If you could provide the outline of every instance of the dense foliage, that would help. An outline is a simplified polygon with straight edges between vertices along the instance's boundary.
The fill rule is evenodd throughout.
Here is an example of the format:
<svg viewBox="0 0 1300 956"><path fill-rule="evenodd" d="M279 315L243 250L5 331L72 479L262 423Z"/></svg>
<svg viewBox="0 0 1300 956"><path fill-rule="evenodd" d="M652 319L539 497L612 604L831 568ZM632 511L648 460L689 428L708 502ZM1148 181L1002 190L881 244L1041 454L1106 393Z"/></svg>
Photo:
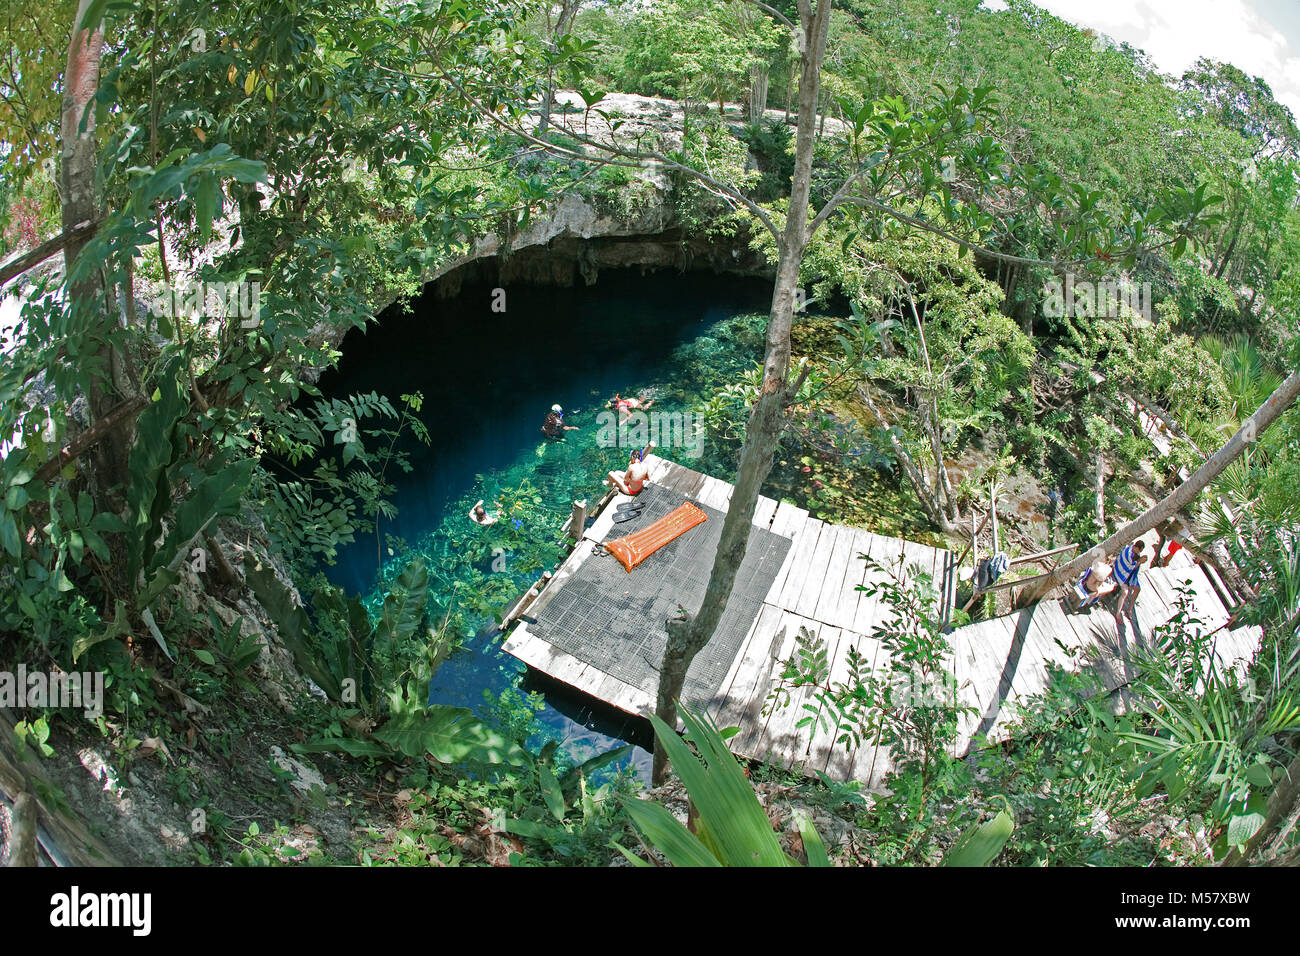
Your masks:
<svg viewBox="0 0 1300 956"><path fill-rule="evenodd" d="M713 729L691 715L689 739L711 767L697 774L688 748L661 726L704 823L691 834L597 775L618 753L576 764L554 746L528 749L538 702L507 695L487 715L427 706L427 683L458 640L458 611L483 615L491 601L470 581L463 596L420 560L390 562L374 595L346 595L315 576L347 544L380 539L407 439L428 441L420 394L322 397L314 385L344 336L486 235L517 235L549 200L573 190L625 220L662 200L685 235L748 247L773 263L795 170L788 120L799 90L792 6L687 0L554 6L525 0L72 3L13 2L7 11L0 92L0 255L18 257L63 231L67 266L24 270L20 324L7 334L0 386L0 641L9 657L106 672L108 699L97 730L123 753L170 732L168 699L215 706L223 688L257 689L249 677L275 644L313 685L292 684L305 732L294 749L399 770L407 792L400 836L363 854L367 862L459 861L446 820L509 819L483 836L500 862L606 862L636 829L674 862L788 862ZM1011 548L1099 541L1206 458L1299 364L1300 130L1264 84L1231 65L1201 60L1181 78L1162 77L1141 52L1078 29L1022 0L995 14L974 0L848 0L835 7L820 99L810 218L819 228L799 265L799 281L819 307L795 327L797 390L778 457L803 484L795 496L818 515L954 540L1007 487L1052 521ZM1198 623L1184 607L1140 669L1137 709L1117 718L1081 676L1063 674L1007 742L953 758L959 707L897 705L891 694L904 675L941 688L945 639L929 594L897 579L878 586L896 615L876 635L891 654L888 670L831 686L815 643L805 641L784 675L795 687L817 686L821 708L810 719L892 748L890 791L870 806L853 794L837 803L868 834L874 862L1114 863L1198 860L1190 820L1202 820L1211 858L1295 858L1295 839L1268 804L1295 758L1300 602L1300 418L1293 409L1173 524L1196 550L1230 569L1265 640L1246 678L1210 663ZM761 373L713 384L702 409L713 438L734 453L762 387ZM619 147L623 119L601 104L613 90L679 100L680 127ZM80 125L60 123L70 40L104 31ZM1147 290L1119 307L1052 308L1053 283ZM1138 833L1158 801L1182 826L1158 849ZM263 863L247 831L197 852ZM533 107L559 86L577 92L540 128ZM97 212L82 236L67 212L88 193ZM876 516L863 487L888 486L895 514ZM49 723L23 721L22 738L45 755ZM808 862L825 857L815 829L801 827ZM94 168L76 167L73 145L91 139ZM838 792L828 781L804 784L810 801ZM671 167L643 169L650 145Z"/></svg>

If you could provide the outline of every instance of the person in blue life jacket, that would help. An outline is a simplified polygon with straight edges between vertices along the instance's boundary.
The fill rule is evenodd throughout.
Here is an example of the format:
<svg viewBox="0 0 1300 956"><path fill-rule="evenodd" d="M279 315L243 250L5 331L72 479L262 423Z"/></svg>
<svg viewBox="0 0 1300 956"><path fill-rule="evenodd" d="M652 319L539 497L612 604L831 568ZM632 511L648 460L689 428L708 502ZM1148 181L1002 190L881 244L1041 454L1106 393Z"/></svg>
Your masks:
<svg viewBox="0 0 1300 956"><path fill-rule="evenodd" d="M1118 624L1126 606L1132 598L1134 607L1140 589L1139 572L1142 564L1149 560L1144 553L1145 543L1139 539L1121 550L1113 565L1114 578L1121 588L1121 596L1115 615Z"/></svg>

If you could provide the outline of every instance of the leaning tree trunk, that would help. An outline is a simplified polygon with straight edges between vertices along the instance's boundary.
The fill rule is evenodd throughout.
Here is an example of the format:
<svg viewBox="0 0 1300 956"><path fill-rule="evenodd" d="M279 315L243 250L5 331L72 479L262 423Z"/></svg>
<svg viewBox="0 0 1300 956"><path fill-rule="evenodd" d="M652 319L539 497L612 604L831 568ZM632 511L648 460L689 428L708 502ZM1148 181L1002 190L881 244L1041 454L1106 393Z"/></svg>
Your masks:
<svg viewBox="0 0 1300 956"><path fill-rule="evenodd" d="M64 248L66 274L71 277L75 262L91 238L78 228L97 218L95 121L93 103L99 81L104 35L102 25L92 32L78 28L93 0L80 0L67 56L61 120L61 212L63 232L73 235ZM122 376L121 361L111 341L111 327L105 332L97 325L100 321L116 325L116 310L106 316L102 282L98 270L90 270L86 277L69 287L72 311L81 321L90 323L90 334L103 338L98 356L101 367L91 379L88 397L92 421L97 422L107 417L121 401L115 384ZM109 505L107 494L114 486L125 484L127 473L127 444L120 433L108 433L96 448L95 472L101 504Z"/></svg>
<svg viewBox="0 0 1300 956"><path fill-rule="evenodd" d="M917 465L875 403L866 387L859 387L857 393L877 419L885 431L896 460L901 466L927 519L946 533L954 533L957 529L948 516L936 492L931 487L924 472Z"/></svg>
<svg viewBox="0 0 1300 956"><path fill-rule="evenodd" d="M677 727L677 706L691 662L712 636L722 616L744 556L761 486L769 473L785 421L786 409L796 390L787 379L790 367L792 318L800 265L808 239L808 212L821 63L824 57L830 13L830 0L818 0L814 13L811 0L799 0L800 19L805 38L801 60L795 165L786 223L780 247L768 328L762 387L749 419L735 484L700 612L667 622L667 642L659 681L657 714L671 729ZM664 781L669 763L661 743L656 742L652 780L657 785Z"/></svg>
<svg viewBox="0 0 1300 956"><path fill-rule="evenodd" d="M1206 461L1198 470L1166 497L1133 521L1102 542L1037 582L1027 585L1018 602L1023 605L1040 599L1056 586L1079 575L1103 556L1115 554L1123 547L1184 509L1233 461L1269 427L1300 395L1300 370L1291 374L1229 440Z"/></svg>

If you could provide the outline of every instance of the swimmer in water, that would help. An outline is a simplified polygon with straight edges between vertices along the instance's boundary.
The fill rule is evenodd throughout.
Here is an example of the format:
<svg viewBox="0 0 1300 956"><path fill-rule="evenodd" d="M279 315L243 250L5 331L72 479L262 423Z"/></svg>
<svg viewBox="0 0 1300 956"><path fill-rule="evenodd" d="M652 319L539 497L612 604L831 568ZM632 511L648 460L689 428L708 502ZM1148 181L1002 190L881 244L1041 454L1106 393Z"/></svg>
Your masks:
<svg viewBox="0 0 1300 956"><path fill-rule="evenodd" d="M483 500L479 500L471 509L469 513L470 519L478 524L485 526L493 524L499 519L500 515L499 509L493 514L488 514L483 505Z"/></svg>
<svg viewBox="0 0 1300 956"><path fill-rule="evenodd" d="M609 407L618 413L621 421L626 421L633 411L639 411L647 409L652 405L654 400L649 398L644 393L639 397L623 399L620 394L616 393L615 397L609 401Z"/></svg>
<svg viewBox="0 0 1300 956"><path fill-rule="evenodd" d="M562 439L568 430L576 430L578 426L565 425L563 421L564 413L562 407L557 404L552 406L541 429L548 439Z"/></svg>

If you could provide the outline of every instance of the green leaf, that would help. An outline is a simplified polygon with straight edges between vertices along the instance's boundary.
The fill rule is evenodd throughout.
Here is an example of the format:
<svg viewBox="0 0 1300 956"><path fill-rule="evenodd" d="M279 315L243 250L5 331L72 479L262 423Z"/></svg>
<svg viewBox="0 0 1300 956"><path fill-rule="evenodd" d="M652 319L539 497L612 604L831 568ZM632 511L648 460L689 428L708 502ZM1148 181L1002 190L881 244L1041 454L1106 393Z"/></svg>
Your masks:
<svg viewBox="0 0 1300 956"><path fill-rule="evenodd" d="M342 738L323 738L300 744L292 744L289 749L296 753L303 754L343 752L352 756L383 759L392 757L392 750L388 747L370 740L341 737Z"/></svg>
<svg viewBox="0 0 1300 956"><path fill-rule="evenodd" d="M97 634L82 633L73 644L73 662L76 663L83 654L92 647L105 641L118 637L123 634L129 633L127 602L119 597L116 602L115 612L113 622L103 631Z"/></svg>
<svg viewBox="0 0 1300 956"><path fill-rule="evenodd" d="M194 193L195 212L201 238L205 241L209 238L211 231L211 226L218 207L218 186L216 178L211 175L200 175Z"/></svg>
<svg viewBox="0 0 1300 956"><path fill-rule="evenodd" d="M472 762L490 764L502 763L521 764L525 762L525 756L521 748L472 714L468 709L434 705L421 712L401 715L391 719L373 735L377 741L391 745L410 758L428 753L441 763L456 764Z"/></svg>
<svg viewBox="0 0 1300 956"><path fill-rule="evenodd" d="M305 637L311 625L307 613L300 605L296 604L287 588L282 584L270 567L260 566L250 557L246 556L244 563L245 576L257 599L275 624L279 635L293 657L298 668L320 687L333 700L338 701L341 696L340 680L322 665L317 654Z"/></svg>
<svg viewBox="0 0 1300 956"><path fill-rule="evenodd" d="M79 25L78 30L88 30L92 32L96 31L102 24L104 16L109 0L91 0Z"/></svg>
<svg viewBox="0 0 1300 956"><path fill-rule="evenodd" d="M621 802L639 831L676 866L718 867L722 864L697 837L660 805L630 797L623 797Z"/></svg>
<svg viewBox="0 0 1300 956"><path fill-rule="evenodd" d="M1007 811L1003 810L990 820L970 827L944 857L943 865L954 867L980 867L990 865L1000 852L1012 834L1014 827L1013 819Z"/></svg>
<svg viewBox="0 0 1300 956"><path fill-rule="evenodd" d="M195 649L193 652L195 657L202 662L210 666L216 665L215 657L208 651L201 649Z"/></svg>
<svg viewBox="0 0 1300 956"><path fill-rule="evenodd" d="M1245 775L1249 783L1254 786L1264 788L1272 785L1272 780L1270 772L1266 764L1257 762L1253 764L1246 770Z"/></svg>
<svg viewBox="0 0 1300 956"><path fill-rule="evenodd" d="M698 812L700 838L726 866L787 866L793 863L783 850L767 816L736 759L711 721L683 706L680 710L691 740L699 750L698 758L677 734L653 714L651 720L657 737L686 787Z"/></svg>
<svg viewBox="0 0 1300 956"><path fill-rule="evenodd" d="M250 483L255 462L250 459L223 468L216 473L207 475L197 482L177 509L167 537L150 564L151 568L169 566L176 557L216 517L237 514L241 501Z"/></svg>
<svg viewBox="0 0 1300 956"><path fill-rule="evenodd" d="M830 865L824 842L806 814L801 813L796 815L796 822L804 845L804 849L808 859L808 865L812 867L829 867Z"/></svg>
<svg viewBox="0 0 1300 956"><path fill-rule="evenodd" d="M577 786L580 777L589 777L592 772L617 761L628 755L634 748L630 745L625 745L590 758L579 766L571 769L560 780L562 789L566 792Z"/></svg>
<svg viewBox="0 0 1300 956"><path fill-rule="evenodd" d="M21 541L15 518L7 513L0 515L0 544L11 557L18 558L21 553Z"/></svg>
<svg viewBox="0 0 1300 956"><path fill-rule="evenodd" d="M1248 842L1259 830L1265 822L1265 816L1258 812L1248 812L1234 815L1229 819L1226 834L1227 844L1234 846L1240 846Z"/></svg>
<svg viewBox="0 0 1300 956"><path fill-rule="evenodd" d="M565 815L565 802L559 783L550 768L543 764L539 764L537 768L542 795L548 809L558 822L563 822Z"/></svg>
<svg viewBox="0 0 1300 956"><path fill-rule="evenodd" d="M653 868L653 865L630 851L613 840L609 845L620 852L633 866L647 868L645 867Z"/></svg>

